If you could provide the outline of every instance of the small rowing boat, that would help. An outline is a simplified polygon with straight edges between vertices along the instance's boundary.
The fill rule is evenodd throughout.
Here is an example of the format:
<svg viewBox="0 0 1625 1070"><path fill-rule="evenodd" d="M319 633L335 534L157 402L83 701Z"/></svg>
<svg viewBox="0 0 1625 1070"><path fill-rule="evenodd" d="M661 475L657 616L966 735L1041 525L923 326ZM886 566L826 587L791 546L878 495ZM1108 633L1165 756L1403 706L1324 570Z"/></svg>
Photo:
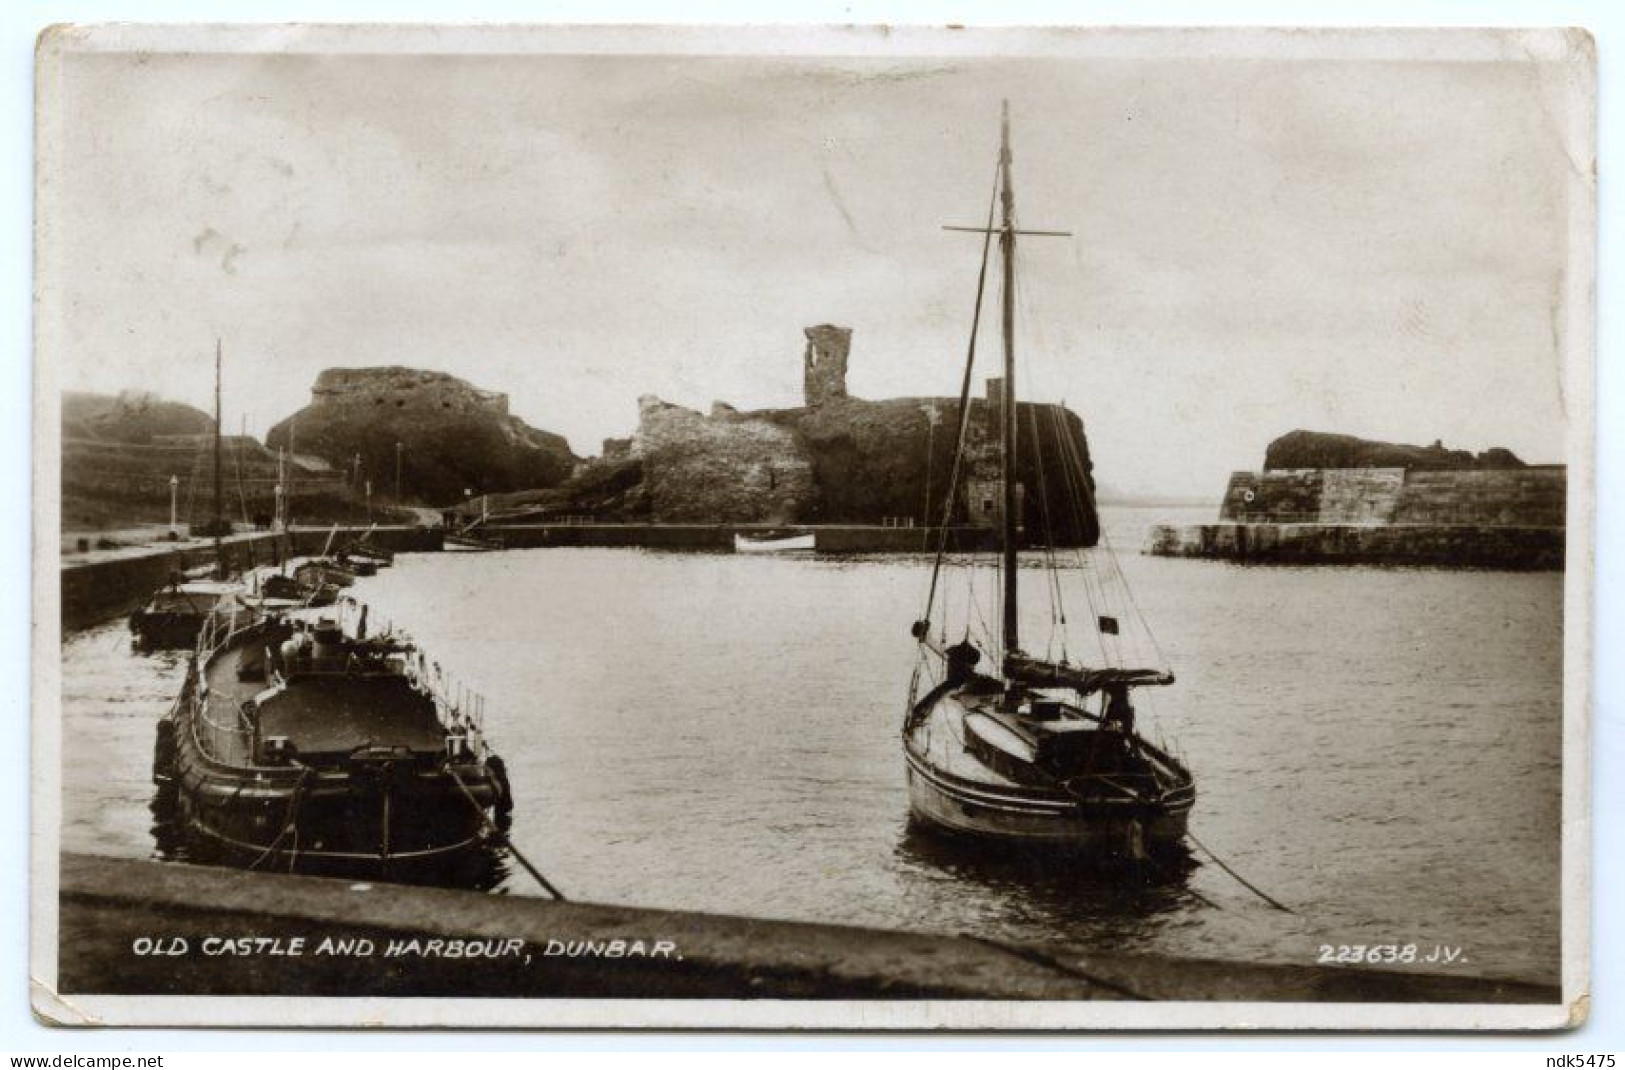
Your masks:
<svg viewBox="0 0 1625 1070"><path fill-rule="evenodd" d="M775 553L810 552L816 550L816 533L803 531L787 532L736 532L734 536L734 547L736 553Z"/></svg>

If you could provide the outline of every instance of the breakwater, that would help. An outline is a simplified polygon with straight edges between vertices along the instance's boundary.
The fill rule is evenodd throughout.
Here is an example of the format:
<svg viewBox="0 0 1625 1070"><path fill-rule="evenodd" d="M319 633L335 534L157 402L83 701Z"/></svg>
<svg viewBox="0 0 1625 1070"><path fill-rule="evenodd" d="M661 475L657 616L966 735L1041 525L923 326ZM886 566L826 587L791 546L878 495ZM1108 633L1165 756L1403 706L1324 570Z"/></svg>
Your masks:
<svg viewBox="0 0 1625 1070"><path fill-rule="evenodd" d="M1395 564L1474 568L1550 570L1565 567L1566 469L1560 465L1486 470L1428 470L1397 468L1288 469L1233 473L1216 523L1153 526L1144 549L1148 554L1302 564Z"/></svg>
<svg viewBox="0 0 1625 1070"><path fill-rule="evenodd" d="M67 998L35 1003L54 1020L82 1025L73 997L94 994L647 998L1043 1000L1449 1003L1555 1005L1561 997L1557 987L1516 981L1346 967L1259 964L1070 950L957 936L593 904L68 854L61 865L57 992Z"/></svg>

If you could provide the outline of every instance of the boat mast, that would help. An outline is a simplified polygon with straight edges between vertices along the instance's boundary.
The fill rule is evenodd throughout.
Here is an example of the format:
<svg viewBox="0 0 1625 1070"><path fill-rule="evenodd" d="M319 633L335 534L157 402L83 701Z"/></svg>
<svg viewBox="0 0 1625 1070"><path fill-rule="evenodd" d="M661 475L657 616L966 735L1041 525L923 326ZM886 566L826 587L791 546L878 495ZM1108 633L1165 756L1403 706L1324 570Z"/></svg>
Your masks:
<svg viewBox="0 0 1625 1070"><path fill-rule="evenodd" d="M293 533L292 512L294 505L294 480L298 464L295 453L296 447L297 413L290 418L286 449L288 460L284 490L283 530L285 534L288 553L292 554L295 542Z"/></svg>
<svg viewBox="0 0 1625 1070"><path fill-rule="evenodd" d="M223 518L222 461L222 428L221 373L222 360L221 341L217 338L215 369L215 410L213 456L213 513L212 528L214 536L217 578L225 579L226 569L222 537Z"/></svg>
<svg viewBox="0 0 1625 1070"><path fill-rule="evenodd" d="M1000 396L1001 465L1003 503L1001 531L1003 588L1003 653L1006 658L1019 650L1017 560L1017 499L1015 481L1016 415L1016 383L1013 330L1014 326L1014 254L1015 236L1011 171L1010 127L1008 101L1003 101L1000 156L1002 219L1000 242L1003 264L1002 323L1004 366L1004 381Z"/></svg>

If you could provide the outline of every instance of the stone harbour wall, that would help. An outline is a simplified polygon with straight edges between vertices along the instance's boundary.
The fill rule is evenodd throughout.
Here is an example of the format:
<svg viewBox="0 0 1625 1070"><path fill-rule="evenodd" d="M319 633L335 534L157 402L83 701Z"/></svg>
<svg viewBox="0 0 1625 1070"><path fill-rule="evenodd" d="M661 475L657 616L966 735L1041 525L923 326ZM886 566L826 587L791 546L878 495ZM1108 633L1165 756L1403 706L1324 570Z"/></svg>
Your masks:
<svg viewBox="0 0 1625 1070"><path fill-rule="evenodd" d="M1391 519L1394 524L1423 524L1564 527L1566 514L1566 469L1558 465L1517 469L1480 471L1409 471Z"/></svg>
<svg viewBox="0 0 1625 1070"><path fill-rule="evenodd" d="M1565 532L1564 528L1456 525L1291 524L1222 522L1213 524L1152 526L1148 534L1144 552L1158 556L1223 559L1263 564L1370 564L1518 570L1562 570L1565 559Z"/></svg>
<svg viewBox="0 0 1625 1070"><path fill-rule="evenodd" d="M1562 465L1490 470L1409 470L1401 468L1296 469L1233 473L1220 510L1221 521L1253 523L1405 524L1563 527L1566 507L1566 470Z"/></svg>
<svg viewBox="0 0 1625 1070"><path fill-rule="evenodd" d="M1300 564L1397 564L1468 568L1563 569L1565 559L1567 470L1562 465L1495 468L1424 469L1397 467L1283 469L1232 474L1215 524L1157 525L1147 534L1146 554Z"/></svg>

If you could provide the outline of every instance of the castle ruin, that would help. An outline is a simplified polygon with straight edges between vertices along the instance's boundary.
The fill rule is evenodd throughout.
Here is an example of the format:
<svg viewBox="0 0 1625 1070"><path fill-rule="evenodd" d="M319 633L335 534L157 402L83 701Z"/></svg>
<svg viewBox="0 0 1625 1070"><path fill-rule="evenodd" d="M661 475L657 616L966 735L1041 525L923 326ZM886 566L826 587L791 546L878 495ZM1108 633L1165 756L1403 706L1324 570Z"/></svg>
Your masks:
<svg viewBox="0 0 1625 1070"><path fill-rule="evenodd" d="M804 353L804 402L807 407L814 408L830 401L847 398L846 373L852 333L850 329L824 324L804 329L807 343Z"/></svg>

